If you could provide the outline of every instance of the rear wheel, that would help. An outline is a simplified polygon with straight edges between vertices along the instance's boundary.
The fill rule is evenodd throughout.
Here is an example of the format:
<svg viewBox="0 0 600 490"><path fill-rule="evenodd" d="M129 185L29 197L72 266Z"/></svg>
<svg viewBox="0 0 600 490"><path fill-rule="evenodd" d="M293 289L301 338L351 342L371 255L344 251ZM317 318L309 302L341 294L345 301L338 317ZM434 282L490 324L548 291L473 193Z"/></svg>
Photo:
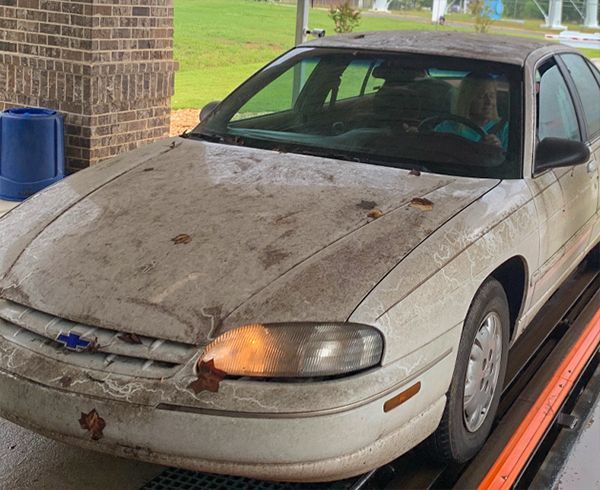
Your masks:
<svg viewBox="0 0 600 490"><path fill-rule="evenodd" d="M506 370L509 341L509 310L507 298L503 288L497 280L489 278L476 293L466 318L458 350L457 359L444 413L438 429L425 443L427 449L437 460L463 462L471 458L478 452L490 432L498 406Z"/></svg>

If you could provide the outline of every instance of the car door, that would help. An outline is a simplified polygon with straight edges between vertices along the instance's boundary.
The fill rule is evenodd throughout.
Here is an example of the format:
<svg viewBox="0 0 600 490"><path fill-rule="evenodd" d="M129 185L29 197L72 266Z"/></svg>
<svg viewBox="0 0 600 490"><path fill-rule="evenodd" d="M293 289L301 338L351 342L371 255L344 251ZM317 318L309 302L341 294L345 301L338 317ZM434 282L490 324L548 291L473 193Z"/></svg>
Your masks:
<svg viewBox="0 0 600 490"><path fill-rule="evenodd" d="M588 62L580 55L573 53L559 55L559 57L570 77L574 86L579 105L579 111L586 129L586 141L590 148L591 158L587 165L587 171L595 182L596 207L595 228L591 240L597 240L600 230L599 216L600 210L600 172L599 168L600 158L600 73L595 66Z"/></svg>
<svg viewBox="0 0 600 490"><path fill-rule="evenodd" d="M600 137L597 137L595 144L595 153L596 161L599 167L598 171L599 175L599 185L598 208L598 221L599 219L598 228L598 234L600 234ZM589 68L591 70L598 85L600 88L600 69L594 64L588 60L586 60Z"/></svg>
<svg viewBox="0 0 600 490"><path fill-rule="evenodd" d="M584 253L590 242L593 223L597 211L598 189L597 173L592 160L584 164L550 170L537 174L535 170L531 184L537 210L540 230L540 265L534 274L534 302L545 299L573 268ZM560 61L551 58L538 66L536 75L538 88L537 101L537 142L549 137L561 138L578 141L586 141L585 125L577 111L577 95L570 79L564 76L566 71Z"/></svg>

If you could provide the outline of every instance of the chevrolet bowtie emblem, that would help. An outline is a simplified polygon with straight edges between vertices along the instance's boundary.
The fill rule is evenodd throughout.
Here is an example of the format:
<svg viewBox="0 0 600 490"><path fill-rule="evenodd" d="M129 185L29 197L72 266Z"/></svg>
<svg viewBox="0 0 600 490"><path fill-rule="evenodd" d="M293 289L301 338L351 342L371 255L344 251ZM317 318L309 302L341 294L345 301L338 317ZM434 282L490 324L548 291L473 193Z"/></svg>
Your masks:
<svg viewBox="0 0 600 490"><path fill-rule="evenodd" d="M56 338L56 341L61 344L67 349L73 351L80 352L84 351L88 349L96 343L91 340L87 340L83 338L78 334L71 332L66 333L60 332Z"/></svg>

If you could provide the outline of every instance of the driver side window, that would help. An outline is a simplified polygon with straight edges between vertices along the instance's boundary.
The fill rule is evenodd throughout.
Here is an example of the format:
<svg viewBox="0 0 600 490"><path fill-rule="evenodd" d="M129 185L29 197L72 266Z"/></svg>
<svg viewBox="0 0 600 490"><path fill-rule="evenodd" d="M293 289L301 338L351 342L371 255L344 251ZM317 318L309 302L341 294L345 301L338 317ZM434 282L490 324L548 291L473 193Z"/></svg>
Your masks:
<svg viewBox="0 0 600 490"><path fill-rule="evenodd" d="M537 136L539 141L549 137L562 138L581 142L581 137L575 110L572 100L565 81L556 63L552 60L540 67L536 73L536 80L538 88L537 98L538 102Z"/></svg>

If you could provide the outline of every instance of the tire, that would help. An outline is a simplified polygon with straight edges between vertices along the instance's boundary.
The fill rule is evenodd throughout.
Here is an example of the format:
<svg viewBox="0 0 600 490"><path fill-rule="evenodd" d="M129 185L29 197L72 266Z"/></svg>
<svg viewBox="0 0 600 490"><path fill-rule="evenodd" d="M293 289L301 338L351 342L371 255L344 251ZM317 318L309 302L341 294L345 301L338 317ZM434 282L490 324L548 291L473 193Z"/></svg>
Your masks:
<svg viewBox="0 0 600 490"><path fill-rule="evenodd" d="M480 450L489 434L497 411L505 376L508 356L510 322L508 303L504 289L498 281L493 278L488 278L476 294L468 311L459 345L456 363L450 387L447 393L447 403L438 429L425 441L425 449L435 460L462 463L472 458ZM473 394L465 398L465 390ZM472 376L467 378L468 369ZM487 353L482 352L485 346Z"/></svg>
<svg viewBox="0 0 600 490"><path fill-rule="evenodd" d="M588 257L588 268L591 270L600 270L600 243L598 243L590 253Z"/></svg>

